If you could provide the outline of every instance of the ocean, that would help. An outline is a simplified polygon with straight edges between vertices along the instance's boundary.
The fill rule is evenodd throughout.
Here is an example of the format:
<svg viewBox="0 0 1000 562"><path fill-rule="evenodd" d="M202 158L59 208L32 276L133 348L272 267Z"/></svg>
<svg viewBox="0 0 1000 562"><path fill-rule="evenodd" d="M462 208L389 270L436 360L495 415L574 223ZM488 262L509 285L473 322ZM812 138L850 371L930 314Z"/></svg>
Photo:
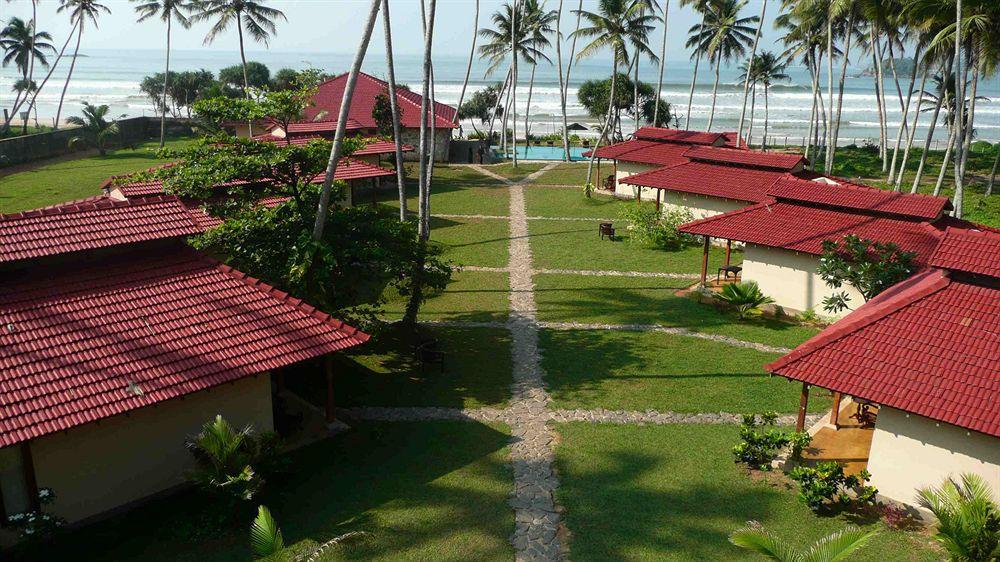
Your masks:
<svg viewBox="0 0 1000 562"><path fill-rule="evenodd" d="M66 95L62 117L78 114L82 103L109 104L113 116L154 115L152 102L138 89L144 76L163 70L164 52L155 50L90 50L82 51ZM798 143L808 130L811 102L808 74L804 67L789 67L790 81L773 85L768 96L769 136L776 142ZM864 66L848 68L840 135L842 145L878 137L878 119L872 78L861 76ZM560 130L558 74L554 66L544 64L537 69L528 113L531 134L547 134ZM348 54L248 51L248 59L265 63L273 73L283 67L301 68L316 67L332 74L347 71L353 56ZM977 101L975 127L978 139L1000 142L1000 76L981 81L978 95L988 98ZM735 67L721 69L714 131L735 130L741 108L742 86ZM435 55L435 92L437 101L454 105L458 100L468 56L450 53ZM664 75L663 95L683 127L693 62L668 60ZM171 71L206 69L214 72L239 62L238 52L212 49L172 51ZM596 59L574 64L570 80L567 112L571 122L594 123L577 100L576 89L582 82L610 75L609 61ZM692 105L691 129L705 129L710 111L713 71L703 60ZM37 111L39 123L52 125L69 61L64 58L40 96ZM418 89L420 81L421 56L400 54L395 59L397 81ZM889 136L894 139L901 115L895 84L887 74ZM11 107L16 71L13 66L0 69L0 107ZM474 63L466 99L471 93L503 78L503 70L490 77L483 77L485 66L478 60ZM518 131L522 133L530 70L521 64L517 97ZM385 75L384 55L371 53L363 70L380 77ZM753 136L758 139L764 130L764 95L759 87ZM659 67L646 61L640 65L640 80L655 84ZM930 116L927 112L918 128L918 139L922 139ZM909 75L900 76L901 87L906 90ZM472 132L472 123L462 122L464 132ZM629 133L635 125L626 122L622 130ZM943 145L943 132L934 136Z"/></svg>

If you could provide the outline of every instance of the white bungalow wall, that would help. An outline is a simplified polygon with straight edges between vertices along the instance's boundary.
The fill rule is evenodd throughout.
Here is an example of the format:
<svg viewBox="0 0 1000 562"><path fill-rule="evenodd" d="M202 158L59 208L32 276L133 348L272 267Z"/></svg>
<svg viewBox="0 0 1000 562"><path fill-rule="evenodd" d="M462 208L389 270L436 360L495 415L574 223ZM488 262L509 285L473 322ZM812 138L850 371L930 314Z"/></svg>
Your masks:
<svg viewBox="0 0 1000 562"><path fill-rule="evenodd" d="M744 248L742 279L746 281L756 281L763 293L774 299L776 304L790 312L801 312L811 308L820 316L842 317L852 311L846 310L834 315L823 310L823 299L842 290L847 291L851 308L856 308L865 302L862 296L855 288L847 286L841 289L829 288L817 272L819 256L752 244L746 244Z"/></svg>
<svg viewBox="0 0 1000 562"><path fill-rule="evenodd" d="M884 406L879 409L869 457L868 469L872 476L871 482L883 496L912 505L917 504L916 491L920 488L939 485L947 476L957 477L963 473L974 473L983 477L991 486L995 500L1000 501L1000 439Z"/></svg>

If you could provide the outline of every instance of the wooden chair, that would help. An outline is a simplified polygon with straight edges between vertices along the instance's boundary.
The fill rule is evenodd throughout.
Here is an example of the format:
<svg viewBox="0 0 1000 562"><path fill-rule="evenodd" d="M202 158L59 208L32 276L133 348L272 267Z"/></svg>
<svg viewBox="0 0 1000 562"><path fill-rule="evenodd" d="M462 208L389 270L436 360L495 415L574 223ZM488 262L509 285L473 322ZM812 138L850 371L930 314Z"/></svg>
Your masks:
<svg viewBox="0 0 1000 562"><path fill-rule="evenodd" d="M600 222L599 225L599 235L602 240L607 236L609 240L613 241L616 233L612 223L610 222Z"/></svg>
<svg viewBox="0 0 1000 562"><path fill-rule="evenodd" d="M417 358L420 362L422 371L425 371L429 364L439 364L440 372L444 373L445 368L445 352L440 349L438 340L433 338L422 341L416 345L416 352Z"/></svg>
<svg viewBox="0 0 1000 562"><path fill-rule="evenodd" d="M611 174L605 178L603 185L604 189L610 191L614 191L616 186L615 175Z"/></svg>

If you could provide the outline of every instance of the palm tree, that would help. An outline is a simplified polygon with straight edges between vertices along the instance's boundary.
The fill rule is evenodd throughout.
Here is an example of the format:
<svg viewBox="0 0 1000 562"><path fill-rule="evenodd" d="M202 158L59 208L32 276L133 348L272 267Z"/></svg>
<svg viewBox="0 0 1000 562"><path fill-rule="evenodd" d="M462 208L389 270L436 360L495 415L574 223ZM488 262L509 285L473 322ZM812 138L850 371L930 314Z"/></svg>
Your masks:
<svg viewBox="0 0 1000 562"><path fill-rule="evenodd" d="M635 117L634 127L634 131L637 132L639 127L640 106L639 85L638 73L640 60L639 51L639 45L633 41L634 49L632 62L633 80L633 113ZM642 15L648 11L655 15L651 21L657 22L662 20L655 14L659 7L656 0L636 0L638 10L638 14ZM651 62L655 63L659 62L659 58L650 51L649 55ZM642 44L648 44L648 31L640 38Z"/></svg>
<svg viewBox="0 0 1000 562"><path fill-rule="evenodd" d="M98 149L100 156L106 156L106 140L108 136L119 133L116 121L108 121L107 117L110 110L108 105L95 106L85 101L81 116L72 116L66 119L68 123L79 126L86 136L93 142ZM69 141L74 144L82 141L85 137L75 137Z"/></svg>
<svg viewBox="0 0 1000 562"><path fill-rule="evenodd" d="M750 73L747 73L744 85L743 102L739 121L737 139L737 147L742 140L742 132L746 109L747 101L747 96L749 91L751 78ZM755 59L764 17L766 13L767 0L763 0L762 3L761 13L759 17L751 51L748 61L752 61ZM752 126L752 116L751 118L751 128ZM765 143L766 141L766 132L765 134Z"/></svg>
<svg viewBox="0 0 1000 562"><path fill-rule="evenodd" d="M730 542L739 547L759 553L777 562L833 562L846 559L849 555L864 546L876 533L875 531L864 531L856 527L850 526L819 539L804 550L799 551L772 533L766 530L758 522L750 522L747 527L736 531L729 536Z"/></svg>
<svg viewBox="0 0 1000 562"><path fill-rule="evenodd" d="M271 35L276 33L275 21L279 19L287 21L286 15L282 11L264 5L267 0L202 0L196 5L199 12L191 18L197 22L215 20L204 41L205 45L213 43L217 36L227 30L231 24L235 23L238 31L239 47L243 71L245 96L249 97L249 85L244 45L244 27L253 40L267 45Z"/></svg>
<svg viewBox="0 0 1000 562"><path fill-rule="evenodd" d="M478 37L478 26L480 7L479 0L475 0L473 34L471 47L465 75L462 87L456 108L461 107L467 87L476 50L476 41ZM459 122L458 112L456 111L454 123L458 126ZM383 10L388 15L388 6L384 2L383 6ZM387 15L385 17L388 22Z"/></svg>
<svg viewBox="0 0 1000 562"><path fill-rule="evenodd" d="M529 123L530 103L533 92L533 88L537 64L539 60L543 60L551 64L551 60L544 54L544 49L551 47L551 43L546 35L553 32L552 23L559 15L554 11L544 11L544 0L539 4L538 0L524 0L522 11L522 24L525 29L525 34L530 36L540 56L533 61L526 61L531 67L531 72L525 112L525 135L527 140L529 133Z"/></svg>
<svg viewBox="0 0 1000 562"><path fill-rule="evenodd" d="M814 142L813 135L818 117L817 105L818 95L818 69L817 58L821 48L824 32L821 20L816 17L816 11L812 10L793 9L789 12L778 16L775 20L775 27L785 31L781 39L786 48L781 57L790 60L799 58L804 66L809 70L811 78L812 104L810 113L808 134L806 134L804 156L809 159Z"/></svg>
<svg viewBox="0 0 1000 562"><path fill-rule="evenodd" d="M748 0L720 0L713 10L708 13L703 27L698 24L689 29L689 38L686 45L696 49L695 53L702 51L707 52L715 70L715 76L709 120L706 130L710 130L713 124L720 71L723 62L729 63L735 58L745 57L747 47L753 44L749 34L755 31L750 25L759 22L759 16L740 18L739 13L746 4Z"/></svg>
<svg viewBox="0 0 1000 562"><path fill-rule="evenodd" d="M38 95L45 86L61 60L80 22L78 20L71 28L63 45L59 51L54 62L50 67L45 77L40 85L32 88L33 91L31 99L28 105L29 111L34 107ZM4 121L3 130L8 130L11 121L17 113L23 103L27 100L27 96L14 106L10 113Z"/></svg>
<svg viewBox="0 0 1000 562"><path fill-rule="evenodd" d="M563 127L563 133L564 157L567 162L571 159L569 147L569 140L566 107L568 95L568 89L570 81L570 76L576 49L577 37L576 31L580 28L583 0L579 0L578 7L576 11L576 25L572 35L571 47L567 63L565 81L561 83L561 107ZM561 53L558 48L562 41L561 32L557 33L557 53L561 58ZM559 12L562 12L561 8L562 0L560 0L560 7Z"/></svg>
<svg viewBox="0 0 1000 562"><path fill-rule="evenodd" d="M747 80L749 73L749 79L753 84L754 90L759 83L764 89L765 116L764 119L764 140L760 148L765 149L769 124L769 88L774 82L789 80L789 75L785 72L789 63L781 59L770 51L765 51L752 59L750 73L746 69L746 62L743 66L745 75L740 78ZM751 129L754 121L753 111L751 111Z"/></svg>
<svg viewBox="0 0 1000 562"><path fill-rule="evenodd" d="M858 18L859 6L857 0L832 0L827 16L831 21L827 29L828 34L834 34L834 29L833 21L838 19L836 27L840 28L844 43L838 87L836 114L831 110L832 125L825 159L826 173L832 173L841 122L846 75L851 51L852 41L857 33L856 22ZM832 64L832 57L836 52L832 40L829 44L828 55ZM830 97L832 103L833 95L831 86ZM830 72L832 77L832 66L830 66Z"/></svg>
<svg viewBox="0 0 1000 562"><path fill-rule="evenodd" d="M384 34L386 53L387 77L389 90L388 94L392 115L393 137L395 148L397 185L400 208L400 221L405 223L407 212L407 199L403 163L402 142L399 110L397 106L397 89L395 79L393 52L391 36L391 27L388 0L382 0L381 6L383 14Z"/></svg>
<svg viewBox="0 0 1000 562"><path fill-rule="evenodd" d="M938 520L934 538L945 549L951 561L983 561L996 560L1000 553L1000 509L993 500L990 488L985 479L977 474L965 473L960 476L959 482L949 477L938 488L930 487L917 491L919 504L933 513Z"/></svg>
<svg viewBox="0 0 1000 562"><path fill-rule="evenodd" d="M191 10L191 4L186 0L130 0L134 2L142 2L134 8L140 15L137 21L141 22L158 15L160 20L166 23L166 57L162 103L160 141L160 149L165 145L165 120L167 108L167 93L169 85L169 71L171 36L171 25L174 20L185 29L190 28L191 22L183 12Z"/></svg>
<svg viewBox="0 0 1000 562"><path fill-rule="evenodd" d="M588 165L587 183L591 183L593 163L602 140L611 133L611 120L614 113L615 89L619 65L629 66L628 47L630 43L635 46L637 53L655 57L645 41L652 28L651 22L656 21L656 16L642 13L645 2L633 0L599 0L596 11L579 10L578 13L589 25L575 30L574 35L591 40L581 50L577 56L578 61L609 48L612 55L612 68L608 109L605 120Z"/></svg>
<svg viewBox="0 0 1000 562"><path fill-rule="evenodd" d="M329 207L333 179L340 159L343 154L343 146L346 135L346 125L356 83L371 37L380 6L382 0L372 0L361 40L350 70L342 97L341 107L338 116L337 126L326 171L320 194L320 198L312 236L313 241L318 242L322 240ZM394 90L389 97L395 97Z"/></svg>
<svg viewBox="0 0 1000 562"><path fill-rule="evenodd" d="M2 64L6 68L12 61L21 73L21 78L19 82L26 97L34 88L32 76L34 62L36 58L42 66L48 66L47 53L55 53L55 47L49 42L53 39L49 33L35 31L34 22L26 23L22 19L14 17L0 32L0 46L4 53ZM22 92L20 90L15 98L14 107L20 105ZM26 132L27 118L23 125ZM32 111L29 106L28 112Z"/></svg>
<svg viewBox="0 0 1000 562"><path fill-rule="evenodd" d="M101 12L111 14L110 9L94 0L63 0L56 12L69 11L70 19L76 26L77 39L70 68L60 98L54 128L58 129L63 102L73 73L78 55L86 20L90 20L97 29L97 19Z"/></svg>
<svg viewBox="0 0 1000 562"><path fill-rule="evenodd" d="M965 81L962 65L963 38L961 25L962 21L962 0L956 0L956 10L954 38L955 52L955 77L954 81L955 85L957 114L954 123L956 133L955 144L956 153L955 158L955 190L953 199L954 211L954 217L963 218L963 201L964 197L963 172L961 165L965 129L964 108L965 93L964 89Z"/></svg>
<svg viewBox="0 0 1000 562"><path fill-rule="evenodd" d="M662 91L663 78L665 62L665 55L668 27L668 18L669 4L670 0L664 0L663 12L662 12L663 34L661 46L661 50L659 56L659 71L656 98L656 102L654 108L653 121L654 127L658 120L659 110Z"/></svg>
<svg viewBox="0 0 1000 562"><path fill-rule="evenodd" d="M684 129L690 129L691 108L693 101L693 97L696 84L700 61L704 53L699 44L691 57L694 62L694 67L689 92L689 97L687 105L687 112ZM715 9L713 0L680 0L680 5L682 8L689 5L693 6L694 11L701 14L701 22L698 27L698 35L703 34L706 19L709 11Z"/></svg>

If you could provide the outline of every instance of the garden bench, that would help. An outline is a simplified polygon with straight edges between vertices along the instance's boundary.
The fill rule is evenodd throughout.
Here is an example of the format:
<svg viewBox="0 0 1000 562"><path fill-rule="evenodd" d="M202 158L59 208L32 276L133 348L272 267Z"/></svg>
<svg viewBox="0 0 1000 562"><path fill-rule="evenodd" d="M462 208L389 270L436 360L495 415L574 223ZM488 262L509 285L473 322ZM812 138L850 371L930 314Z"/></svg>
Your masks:
<svg viewBox="0 0 1000 562"><path fill-rule="evenodd" d="M445 352L439 348L439 341L434 338L430 338L422 341L416 345L416 355L421 364L421 370L424 371L429 364L438 364L441 372L444 373L445 363Z"/></svg>

